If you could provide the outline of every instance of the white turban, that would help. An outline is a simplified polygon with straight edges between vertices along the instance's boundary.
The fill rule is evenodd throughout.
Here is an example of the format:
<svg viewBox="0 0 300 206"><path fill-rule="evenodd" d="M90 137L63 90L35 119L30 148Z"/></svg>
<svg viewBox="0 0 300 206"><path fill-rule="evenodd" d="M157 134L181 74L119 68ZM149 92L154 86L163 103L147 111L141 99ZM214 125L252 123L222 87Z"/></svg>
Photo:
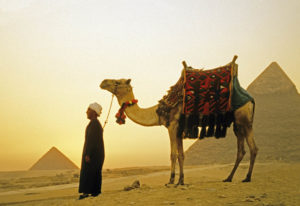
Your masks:
<svg viewBox="0 0 300 206"><path fill-rule="evenodd" d="M88 108L89 108L96 112L98 116L100 116L102 109L101 105L99 105L99 104L95 102L95 103L90 104Z"/></svg>

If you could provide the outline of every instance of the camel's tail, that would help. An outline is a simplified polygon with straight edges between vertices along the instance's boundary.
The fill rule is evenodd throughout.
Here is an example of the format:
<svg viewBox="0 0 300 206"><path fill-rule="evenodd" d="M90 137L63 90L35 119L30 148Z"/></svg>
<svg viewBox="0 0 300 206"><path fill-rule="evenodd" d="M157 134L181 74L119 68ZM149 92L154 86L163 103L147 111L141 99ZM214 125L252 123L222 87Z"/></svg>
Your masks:
<svg viewBox="0 0 300 206"><path fill-rule="evenodd" d="M253 109L251 122L253 125L254 120L255 108L255 100L253 99L252 101L253 105Z"/></svg>

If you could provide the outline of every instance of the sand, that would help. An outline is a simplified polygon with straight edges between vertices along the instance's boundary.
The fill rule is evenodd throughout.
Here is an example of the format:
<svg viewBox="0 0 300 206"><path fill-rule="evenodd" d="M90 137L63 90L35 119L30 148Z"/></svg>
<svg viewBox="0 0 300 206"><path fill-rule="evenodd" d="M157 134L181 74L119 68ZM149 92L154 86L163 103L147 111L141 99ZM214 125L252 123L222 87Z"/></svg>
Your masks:
<svg viewBox="0 0 300 206"><path fill-rule="evenodd" d="M249 164L241 164L238 170L235 177L231 183L223 183L222 180L226 178L232 168L232 165L208 165L188 167L185 168L185 181L186 185L175 187L166 187L165 184L168 180L170 171L166 167L129 168L109 170L104 170L103 190L102 194L97 197L90 197L83 200L78 200L78 182L71 182L76 180L78 171L58 172L59 171L49 172L31 174L27 172L20 173L0 173L0 205L104 205L108 206L113 205L201 205L270 205L268 206L300 205L300 163L269 162L265 163L258 162L255 166L252 182L248 183L242 183L241 181L246 175ZM42 179L44 182L48 178L57 181L57 179L53 178L53 174L59 174L61 179L64 177L71 183L58 185L58 183L52 184L50 183L46 186L38 186L33 182ZM28 188L18 188L4 187L3 183L5 179L10 179L13 186L13 181L20 180L22 177ZM139 180L141 184L140 188L135 189L128 191L124 191L124 187L132 184L135 180ZM32 184L28 183L31 177Z"/></svg>

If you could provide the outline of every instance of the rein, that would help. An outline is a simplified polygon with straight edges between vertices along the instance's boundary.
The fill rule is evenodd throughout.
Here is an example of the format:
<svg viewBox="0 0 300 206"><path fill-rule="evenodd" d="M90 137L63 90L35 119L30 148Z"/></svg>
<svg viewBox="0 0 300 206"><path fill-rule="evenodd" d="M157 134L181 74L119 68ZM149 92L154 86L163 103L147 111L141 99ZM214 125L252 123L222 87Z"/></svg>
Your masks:
<svg viewBox="0 0 300 206"><path fill-rule="evenodd" d="M104 123L103 130L104 128L108 122L108 117L109 117L112 106L114 95L113 93L112 96L111 101L108 113L106 119Z"/></svg>

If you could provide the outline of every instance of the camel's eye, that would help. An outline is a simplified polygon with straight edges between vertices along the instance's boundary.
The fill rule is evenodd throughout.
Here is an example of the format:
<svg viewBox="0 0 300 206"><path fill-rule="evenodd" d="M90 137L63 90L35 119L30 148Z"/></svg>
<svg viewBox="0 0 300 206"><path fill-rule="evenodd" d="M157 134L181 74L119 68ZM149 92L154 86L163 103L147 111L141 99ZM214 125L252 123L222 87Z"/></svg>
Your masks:
<svg viewBox="0 0 300 206"><path fill-rule="evenodd" d="M115 82L115 86L117 86L121 84L119 82Z"/></svg>

